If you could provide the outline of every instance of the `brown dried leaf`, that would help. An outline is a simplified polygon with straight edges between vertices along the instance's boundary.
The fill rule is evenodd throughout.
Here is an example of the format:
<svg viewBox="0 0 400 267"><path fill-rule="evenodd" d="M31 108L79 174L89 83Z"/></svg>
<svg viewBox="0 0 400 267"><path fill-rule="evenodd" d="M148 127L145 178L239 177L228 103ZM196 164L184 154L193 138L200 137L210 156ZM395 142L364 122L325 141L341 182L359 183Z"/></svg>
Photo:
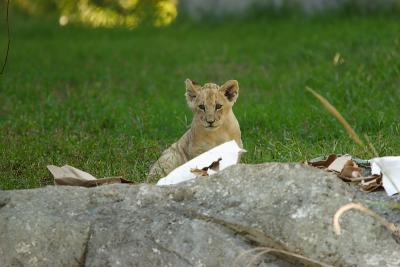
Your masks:
<svg viewBox="0 0 400 267"><path fill-rule="evenodd" d="M344 164L343 168L340 173L340 177L354 178L358 178L362 176L361 175L362 170L354 161L350 160L349 160Z"/></svg>
<svg viewBox="0 0 400 267"><path fill-rule="evenodd" d="M334 160L336 160L337 157L336 154L330 154L326 160L325 160L314 162L306 162L306 164L314 167L319 168L325 169L326 168L330 165L331 165Z"/></svg>
<svg viewBox="0 0 400 267"><path fill-rule="evenodd" d="M348 161L351 160L351 156L349 155L344 155L342 156L341 156L336 159L328 166L328 170L338 172L336 173L341 173L341 172Z"/></svg>
<svg viewBox="0 0 400 267"><path fill-rule="evenodd" d="M337 174L338 177L347 182L356 182L360 184L362 191L367 192L371 192L382 187L382 175L373 175L362 177L363 168L359 167L356 162L351 159L351 156L347 155L337 157L334 153L325 160L313 162L307 161L306 160L305 164L321 169L332 171Z"/></svg>
<svg viewBox="0 0 400 267"><path fill-rule="evenodd" d="M209 175L208 172L209 169L216 171L219 171L219 165L222 158L219 158L218 160L211 163L210 165L203 168L202 169L194 168L191 169L191 172L197 176L207 176Z"/></svg>
<svg viewBox="0 0 400 267"><path fill-rule="evenodd" d="M205 170L196 168L192 168L190 171L197 176L208 176L208 169Z"/></svg>
<svg viewBox="0 0 400 267"><path fill-rule="evenodd" d="M65 177L54 179L55 186L56 185L77 186L88 187L92 187L109 184L120 183L126 183L131 184L134 182L125 179L119 176L120 177L110 177L102 178L94 180L85 180L72 177Z"/></svg>
<svg viewBox="0 0 400 267"><path fill-rule="evenodd" d="M342 176L339 174L338 173L338 177L347 182L360 182L364 181L364 182L373 180L377 178L378 177L380 176L376 175L364 176L354 178L350 178L348 177Z"/></svg>
<svg viewBox="0 0 400 267"><path fill-rule="evenodd" d="M207 168L215 171L219 171L220 160L221 162L222 158L221 158L217 159L219 160L213 162L213 163Z"/></svg>
<svg viewBox="0 0 400 267"><path fill-rule="evenodd" d="M365 192L370 192L374 191L379 188L382 187L382 176L377 176L376 178L366 182L365 181L361 181L360 186L361 186L361 190Z"/></svg>

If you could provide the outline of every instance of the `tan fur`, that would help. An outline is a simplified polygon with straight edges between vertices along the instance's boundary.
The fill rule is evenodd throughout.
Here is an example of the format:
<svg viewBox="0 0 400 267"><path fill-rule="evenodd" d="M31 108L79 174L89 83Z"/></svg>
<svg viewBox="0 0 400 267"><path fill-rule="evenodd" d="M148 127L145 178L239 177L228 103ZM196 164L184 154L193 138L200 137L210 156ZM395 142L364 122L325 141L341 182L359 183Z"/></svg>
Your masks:
<svg viewBox="0 0 400 267"><path fill-rule="evenodd" d="M239 87L237 80L231 80L220 86L212 83L208 83L202 86L196 84L187 78L186 83L186 96L187 102L193 113L193 118L191 128L175 143L165 150L157 161L151 168L149 174L151 178L164 176L177 167L206 151L218 145L231 140L235 140L240 147L243 147L241 138L241 134L239 124L232 110L232 107L238 97Z"/></svg>

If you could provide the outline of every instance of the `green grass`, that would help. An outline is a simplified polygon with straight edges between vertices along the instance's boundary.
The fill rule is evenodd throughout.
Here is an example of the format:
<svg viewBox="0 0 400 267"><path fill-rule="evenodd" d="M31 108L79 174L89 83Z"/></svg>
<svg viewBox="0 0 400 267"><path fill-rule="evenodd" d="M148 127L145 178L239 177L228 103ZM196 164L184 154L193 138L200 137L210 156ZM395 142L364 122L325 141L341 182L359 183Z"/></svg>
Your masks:
<svg viewBox="0 0 400 267"><path fill-rule="evenodd" d="M92 29L78 26L58 27L56 19L35 19L18 16L12 17L12 43L6 72L0 79L0 188L9 189L38 187L53 183L46 168L48 164L62 165L69 164L89 172L99 177L121 175L138 182L144 181L147 170L165 148L182 135L190 124L191 114L184 100L184 79L190 78L200 82L213 81L219 83L236 78L240 84L240 95L234 109L241 126L244 144L248 152L243 159L249 164L270 161L299 161L330 153L349 153L361 157L369 157L368 152L356 146L343 129L304 88L310 86L326 97L343 114L358 133L367 133L381 155L400 155L400 18L382 16L331 16L323 18L260 18L242 21L228 20L223 23L196 24L184 21L163 29L143 28L131 31L122 29ZM334 67L332 60L337 51L343 56L344 63ZM1 31L0 43L4 49L5 35Z"/></svg>

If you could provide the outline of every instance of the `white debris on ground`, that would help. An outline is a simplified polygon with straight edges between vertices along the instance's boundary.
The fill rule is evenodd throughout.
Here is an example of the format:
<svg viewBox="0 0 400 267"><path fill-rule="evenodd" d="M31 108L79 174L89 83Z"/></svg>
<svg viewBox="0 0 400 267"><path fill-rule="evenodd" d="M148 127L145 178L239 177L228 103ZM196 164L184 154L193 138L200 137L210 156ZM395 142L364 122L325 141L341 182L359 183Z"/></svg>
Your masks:
<svg viewBox="0 0 400 267"><path fill-rule="evenodd" d="M240 154L246 152L246 151L240 148L234 140L232 140L207 151L177 168L165 177L160 179L156 185L171 185L186 181L201 176L206 176L211 175L230 166L238 163ZM88 173L68 165L60 167L52 165L48 165L47 167L54 177L54 181L56 185L82 186L89 187L113 183L133 183L119 176L115 177L107 177L99 179Z"/></svg>
<svg viewBox="0 0 400 267"><path fill-rule="evenodd" d="M240 154L246 152L246 151L240 148L234 140L230 141L215 147L208 151L207 151L182 165L178 167L171 172L165 177L160 179L157 183L157 185L170 185L179 183L193 179L198 176L192 170L200 170L206 168L214 163L219 161L219 171L220 171L230 166L238 163L239 158ZM207 171L208 175L211 175L217 172L217 171L210 168Z"/></svg>
<svg viewBox="0 0 400 267"><path fill-rule="evenodd" d="M371 174L378 174L382 173L383 186L387 194L390 196L400 192L400 156L389 156L376 158L370 160L371 164Z"/></svg>
<svg viewBox="0 0 400 267"><path fill-rule="evenodd" d="M305 162L305 164L327 171L335 173L338 177L347 182L358 184L361 190L365 192L371 192L383 187L389 197L400 192L400 156L391 156L379 157L368 160L359 159L347 154L341 155L332 154L326 157L319 157Z"/></svg>
<svg viewBox="0 0 400 267"><path fill-rule="evenodd" d="M400 156L393 156L379 157L368 160L355 159L350 155L344 155L340 156L333 154L325 158L319 158L304 162L308 165L336 173L343 181L359 183L362 191L369 192L373 191L383 186L387 194L391 196L400 192ZM240 154L246 152L245 150L240 148L234 140L232 140L223 144L219 145L189 161L175 169L165 177L160 179L157 183L158 186L176 184L190 180L200 176L208 176L238 163ZM54 177L54 181L56 185L82 186L89 187L105 184L118 183L133 183L119 176L115 177L107 177L99 179L88 173L68 165L60 167L49 165L47 167Z"/></svg>
<svg viewBox="0 0 400 267"><path fill-rule="evenodd" d="M71 166L67 165L60 167L52 165L48 165L47 167L54 177L56 184L59 179L64 179L67 177L72 179L89 180L96 180L97 178L92 175L88 173Z"/></svg>
<svg viewBox="0 0 400 267"><path fill-rule="evenodd" d="M101 178L99 179L88 173L71 166L67 165L60 167L53 165L46 166L53 176L55 185L74 186L92 187L106 184L121 183L132 183L131 181L127 180L120 176L110 177Z"/></svg>

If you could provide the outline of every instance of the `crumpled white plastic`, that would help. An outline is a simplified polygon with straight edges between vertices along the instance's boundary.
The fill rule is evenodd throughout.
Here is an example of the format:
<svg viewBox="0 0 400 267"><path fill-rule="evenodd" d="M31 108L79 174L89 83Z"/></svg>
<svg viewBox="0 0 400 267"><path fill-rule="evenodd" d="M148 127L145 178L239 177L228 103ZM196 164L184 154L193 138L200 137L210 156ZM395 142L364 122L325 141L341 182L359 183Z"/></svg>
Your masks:
<svg viewBox="0 0 400 267"><path fill-rule="evenodd" d="M383 186L387 194L390 196L400 192L400 156L388 156L384 157L374 158L370 160L371 166L371 173L379 175L382 172L382 178Z"/></svg>
<svg viewBox="0 0 400 267"><path fill-rule="evenodd" d="M239 157L241 153L246 152L245 150L240 148L234 140L224 143L209 150L203 153L189 161L178 167L171 172L165 177L160 179L157 183L157 185L170 185L179 183L190 180L196 178L196 175L191 172L191 169L201 169L211 164L215 161L218 161L219 158L223 159L219 163L219 170L223 170L227 167L238 163ZM216 171L211 170L207 170L209 174L214 174Z"/></svg>

